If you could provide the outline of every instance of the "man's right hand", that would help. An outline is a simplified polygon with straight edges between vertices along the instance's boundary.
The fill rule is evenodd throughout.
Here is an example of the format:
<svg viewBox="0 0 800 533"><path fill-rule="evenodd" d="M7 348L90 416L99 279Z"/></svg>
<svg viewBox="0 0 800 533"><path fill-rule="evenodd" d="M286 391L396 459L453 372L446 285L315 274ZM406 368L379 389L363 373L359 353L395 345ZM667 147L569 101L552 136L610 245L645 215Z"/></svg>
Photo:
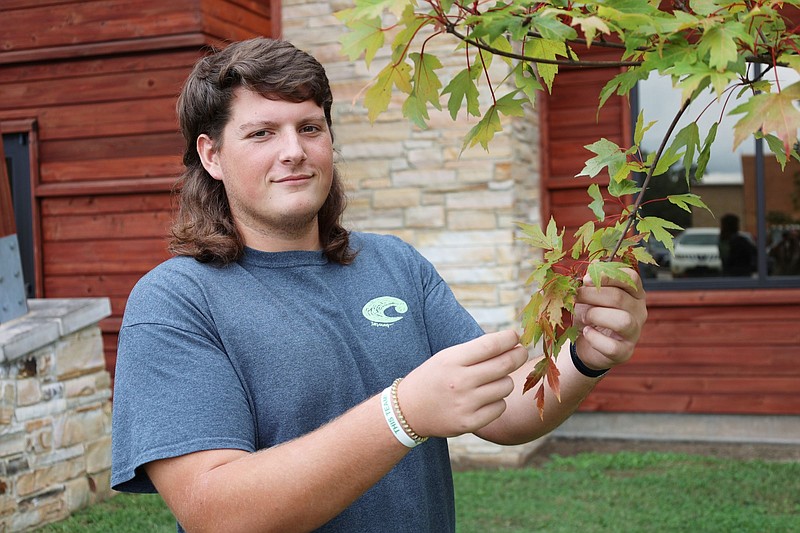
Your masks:
<svg viewBox="0 0 800 533"><path fill-rule="evenodd" d="M506 409L505 398L513 391L514 383L509 374L521 367L528 359L528 352L519 342L517 332L507 330L484 335L471 341L442 350L414 370L398 386L398 400L403 414L411 428L421 436L451 437L476 431L499 417Z"/></svg>

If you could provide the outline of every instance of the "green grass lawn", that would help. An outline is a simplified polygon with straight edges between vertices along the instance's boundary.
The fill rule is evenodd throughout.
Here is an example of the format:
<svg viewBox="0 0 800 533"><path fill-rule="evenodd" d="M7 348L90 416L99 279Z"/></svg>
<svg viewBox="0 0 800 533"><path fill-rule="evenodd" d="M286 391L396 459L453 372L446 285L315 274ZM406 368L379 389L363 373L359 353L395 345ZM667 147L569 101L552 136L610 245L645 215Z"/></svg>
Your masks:
<svg viewBox="0 0 800 533"><path fill-rule="evenodd" d="M800 531L800 463L747 461L655 452L611 454L582 454L572 457L555 457L541 467L510 470L479 470L455 473L455 486L459 533L563 532L570 533L613 532L678 532L771 533ZM44 533L175 532L174 520L157 495L119 495L63 521L37 530Z"/></svg>

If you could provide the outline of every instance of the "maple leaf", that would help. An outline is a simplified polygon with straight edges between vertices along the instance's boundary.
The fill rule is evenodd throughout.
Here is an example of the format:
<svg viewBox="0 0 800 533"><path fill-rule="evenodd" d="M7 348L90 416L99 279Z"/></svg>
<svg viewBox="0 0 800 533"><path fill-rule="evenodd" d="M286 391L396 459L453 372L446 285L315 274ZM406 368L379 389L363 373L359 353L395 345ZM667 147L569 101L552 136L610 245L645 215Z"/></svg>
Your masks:
<svg viewBox="0 0 800 533"><path fill-rule="evenodd" d="M373 17L371 18L353 18L346 24L350 31L342 35L339 40L342 45L342 51L353 61L360 57L363 52L366 65L369 66L377 51L383 46L385 38L379 17ZM353 16L352 9L337 13L337 17L344 19Z"/></svg>
<svg viewBox="0 0 800 533"><path fill-rule="evenodd" d="M535 397L537 409L541 420L544 420L544 408L545 404L544 391L544 384L541 384L534 396Z"/></svg>
<svg viewBox="0 0 800 533"><path fill-rule="evenodd" d="M514 99L518 91L514 91L505 95L489 108L482 119L469 131L462 146L462 151L479 143L484 149L488 151L488 144L496 133L502 131L500 115L523 116L524 112L523 104L527 101L522 99Z"/></svg>
<svg viewBox="0 0 800 533"><path fill-rule="evenodd" d="M591 184L587 191L593 201L589 205L589 207L599 221L603 221L605 219L604 204L604 200L597 184Z"/></svg>
<svg viewBox="0 0 800 533"><path fill-rule="evenodd" d="M411 92L410 76L411 66L404 62L397 64L390 64L383 68L377 77L375 83L365 92L364 105L368 110L368 117L371 122L375 121L379 115L387 109L391 99L392 89L395 85L405 92Z"/></svg>
<svg viewBox="0 0 800 533"><path fill-rule="evenodd" d="M636 224L637 231L641 233L651 233L657 240L661 242L672 252L674 252L673 239L672 235L667 229L682 230L682 227L670 221L659 217L650 216L639 219Z"/></svg>
<svg viewBox="0 0 800 533"><path fill-rule="evenodd" d="M524 394L538 383L547 372L548 367L551 361L547 358L543 358L537 362L533 370L529 373L523 386L522 394Z"/></svg>
<svg viewBox="0 0 800 533"><path fill-rule="evenodd" d="M597 155L587 161L583 169L576 177L585 175L590 177L594 177L605 168L607 168L610 176L614 175L627 163L627 157L617 144L605 138L601 138L600 140L583 147Z"/></svg>
<svg viewBox="0 0 800 533"><path fill-rule="evenodd" d="M737 61L739 54L737 41L747 44L753 44L753 39L745 29L743 23L728 19L723 23L716 23L705 31L698 45L698 52L703 55L708 54L710 66L720 72L726 70L729 64Z"/></svg>
<svg viewBox="0 0 800 533"><path fill-rule="evenodd" d="M688 212L693 212L690 206L694 206L706 209L709 213L713 214L709 208L698 195L690 193L685 193L687 194L671 195L667 196L666 198L669 202L674 204Z"/></svg>
<svg viewBox="0 0 800 533"><path fill-rule="evenodd" d="M474 81L476 77L480 74L480 69L476 68L465 68L454 77L442 91L442 95L449 93L451 95L447 104L452 120L456 119L458 112L461 108L463 103L466 102L466 109L468 114L474 116L480 116L478 97L479 93Z"/></svg>
<svg viewBox="0 0 800 533"><path fill-rule="evenodd" d="M573 17L571 26L579 25L584 36L587 42L587 48L590 48L591 45L597 32L599 32L607 35L611 33L609 28L605 21L594 15L586 17Z"/></svg>
<svg viewBox="0 0 800 533"><path fill-rule="evenodd" d="M753 96L746 102L740 105L730 112L731 115L740 114L745 114L734 126L734 149L754 133L760 130L765 134L773 133L783 142L785 154L790 154L792 147L798 140L797 132L800 127L800 112L794 107L794 102L800 98L800 81L787 87L778 93L761 93Z"/></svg>
<svg viewBox="0 0 800 533"><path fill-rule="evenodd" d="M625 283L635 289L636 284L629 274L621 270L630 266L622 262L610 261L596 261L589 264L587 271L595 287L599 289L603 278L614 279Z"/></svg>
<svg viewBox="0 0 800 533"><path fill-rule="evenodd" d="M557 59L559 56L563 57L567 57L567 48L564 42L541 38L535 38L525 42L524 49L524 55L528 57L551 60ZM558 65L538 63L536 67L537 71L548 88L548 91L552 92L552 84L558 72Z"/></svg>
<svg viewBox="0 0 800 533"><path fill-rule="evenodd" d="M437 109L441 109L439 98L439 92L442 86L438 76L434 71L443 67L441 63L436 55L428 54L413 53L408 55L414 64L414 73L413 78L415 82L414 89L417 97L423 103L430 103Z"/></svg>
<svg viewBox="0 0 800 533"><path fill-rule="evenodd" d="M547 365L546 377L548 385L555 395L559 402L561 402L560 381L559 379L560 373L555 362L556 361L551 360L550 364Z"/></svg>

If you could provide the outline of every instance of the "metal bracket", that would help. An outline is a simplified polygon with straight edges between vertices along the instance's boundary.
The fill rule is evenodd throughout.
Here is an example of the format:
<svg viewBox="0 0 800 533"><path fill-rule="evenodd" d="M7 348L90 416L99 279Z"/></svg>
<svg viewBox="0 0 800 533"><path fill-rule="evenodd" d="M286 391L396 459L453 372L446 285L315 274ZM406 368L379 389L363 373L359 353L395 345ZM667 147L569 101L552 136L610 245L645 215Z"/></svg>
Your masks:
<svg viewBox="0 0 800 533"><path fill-rule="evenodd" d="M13 234L0 238L0 323L5 322L24 315L28 312L27 301L25 290L25 282L23 276L17 234Z"/></svg>

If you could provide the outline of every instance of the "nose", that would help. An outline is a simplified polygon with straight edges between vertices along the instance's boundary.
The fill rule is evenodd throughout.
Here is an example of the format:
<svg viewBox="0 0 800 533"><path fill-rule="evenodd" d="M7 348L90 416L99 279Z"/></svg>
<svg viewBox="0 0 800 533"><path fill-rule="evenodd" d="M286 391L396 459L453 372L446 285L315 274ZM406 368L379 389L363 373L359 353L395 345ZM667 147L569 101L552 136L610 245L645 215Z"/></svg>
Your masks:
<svg viewBox="0 0 800 533"><path fill-rule="evenodd" d="M296 132L290 132L283 136L283 141L280 154L281 161L287 164L296 164L305 160L307 156L300 135Z"/></svg>

